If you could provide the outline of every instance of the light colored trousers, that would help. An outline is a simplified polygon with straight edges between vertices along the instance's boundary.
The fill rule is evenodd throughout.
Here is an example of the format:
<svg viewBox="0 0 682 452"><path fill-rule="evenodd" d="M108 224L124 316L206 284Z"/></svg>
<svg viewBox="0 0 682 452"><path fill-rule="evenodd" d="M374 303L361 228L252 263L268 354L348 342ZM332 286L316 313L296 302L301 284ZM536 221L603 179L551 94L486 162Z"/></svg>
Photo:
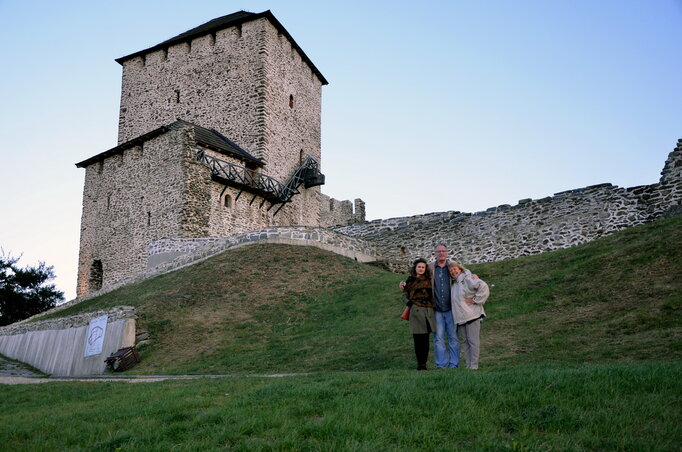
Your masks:
<svg viewBox="0 0 682 452"><path fill-rule="evenodd" d="M480 332L481 320L478 319L474 321L463 325L458 325L458 330L462 337L461 346L466 363L466 367L469 369L478 369L480 350Z"/></svg>

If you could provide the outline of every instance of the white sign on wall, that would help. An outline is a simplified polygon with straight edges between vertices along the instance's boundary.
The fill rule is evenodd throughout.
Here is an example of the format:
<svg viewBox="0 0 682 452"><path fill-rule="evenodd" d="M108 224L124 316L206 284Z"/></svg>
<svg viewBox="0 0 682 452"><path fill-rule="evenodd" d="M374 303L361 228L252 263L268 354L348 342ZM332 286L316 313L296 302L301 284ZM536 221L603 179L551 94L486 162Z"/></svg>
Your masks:
<svg viewBox="0 0 682 452"><path fill-rule="evenodd" d="M89 324L88 332L86 338L84 357L87 357L100 354L102 351L108 316L104 315L91 320Z"/></svg>

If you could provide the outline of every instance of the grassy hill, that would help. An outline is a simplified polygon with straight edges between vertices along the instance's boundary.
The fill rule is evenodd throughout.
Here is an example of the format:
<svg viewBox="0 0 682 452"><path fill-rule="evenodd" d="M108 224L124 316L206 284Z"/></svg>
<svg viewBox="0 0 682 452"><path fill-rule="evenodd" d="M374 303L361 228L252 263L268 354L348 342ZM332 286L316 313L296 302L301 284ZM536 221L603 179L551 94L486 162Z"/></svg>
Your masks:
<svg viewBox="0 0 682 452"><path fill-rule="evenodd" d="M217 374L402 369L413 368L412 342L406 323L398 318L402 310L398 282L405 277L314 248L279 245L256 245L229 251L195 265L111 292L58 313L64 315L118 305L134 305L139 311L138 329L149 330L153 342L141 350L142 361L134 373L148 374L171 373ZM592 363L646 361L678 361L682 355L682 216L632 228L584 245L534 256L469 267L491 285L491 296L486 306L488 317L482 326L482 368L494 368L526 363Z"/></svg>
<svg viewBox="0 0 682 452"><path fill-rule="evenodd" d="M230 373L231 377L170 380L158 383L90 382L54 382L38 385L0 385L0 450L137 451L410 451L454 450L477 451L679 451L682 440L682 366L680 346L682 216L634 228L579 247L531 257L471 267L493 287L482 332L482 370L415 371L408 325L397 317L402 310L397 287L400 276L311 248L265 245L232 250L197 265L133 285L70 308L65 314L122 304L138 306L140 327L151 332L153 343L141 350L143 362L127 373ZM245 375L296 372L285 378Z"/></svg>

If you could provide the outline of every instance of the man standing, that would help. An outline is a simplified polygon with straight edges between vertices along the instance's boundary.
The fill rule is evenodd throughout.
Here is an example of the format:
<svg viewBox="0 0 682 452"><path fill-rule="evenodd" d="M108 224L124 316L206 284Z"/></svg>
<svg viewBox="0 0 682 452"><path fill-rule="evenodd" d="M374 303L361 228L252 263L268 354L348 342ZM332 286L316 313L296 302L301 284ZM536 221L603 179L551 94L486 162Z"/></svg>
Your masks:
<svg viewBox="0 0 682 452"><path fill-rule="evenodd" d="M460 345L457 333L457 326L454 321L452 313L450 277L448 266L451 262L448 258L448 251L446 245L441 242L435 246L436 261L428 264L431 275L433 292L435 304L436 330L434 334L434 347L436 367L440 369L449 368L457 368L459 363ZM447 348L445 341L446 334L448 339Z"/></svg>

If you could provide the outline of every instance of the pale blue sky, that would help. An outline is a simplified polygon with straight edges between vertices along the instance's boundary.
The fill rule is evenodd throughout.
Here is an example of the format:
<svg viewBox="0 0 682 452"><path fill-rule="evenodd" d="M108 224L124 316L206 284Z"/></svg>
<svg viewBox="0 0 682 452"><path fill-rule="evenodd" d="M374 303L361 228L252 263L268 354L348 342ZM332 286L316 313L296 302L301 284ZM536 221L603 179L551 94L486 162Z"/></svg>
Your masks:
<svg viewBox="0 0 682 452"><path fill-rule="evenodd" d="M56 268L58 286L70 299L75 295L83 174L73 164L116 145L121 69L114 59L151 46L216 17L240 10L259 12L270 9L331 83L323 88L322 141L322 168L328 179L323 192L338 199L364 198L369 220L451 210L473 212L525 198L541 198L560 191L606 182L623 187L657 183L663 164L682 132L682 0L646 0L346 1L161 1L121 0L114 2L74 1L0 0L0 40L2 44L2 69L0 73L0 187L2 191L0 246L16 255L23 253L22 265L45 261Z"/></svg>

